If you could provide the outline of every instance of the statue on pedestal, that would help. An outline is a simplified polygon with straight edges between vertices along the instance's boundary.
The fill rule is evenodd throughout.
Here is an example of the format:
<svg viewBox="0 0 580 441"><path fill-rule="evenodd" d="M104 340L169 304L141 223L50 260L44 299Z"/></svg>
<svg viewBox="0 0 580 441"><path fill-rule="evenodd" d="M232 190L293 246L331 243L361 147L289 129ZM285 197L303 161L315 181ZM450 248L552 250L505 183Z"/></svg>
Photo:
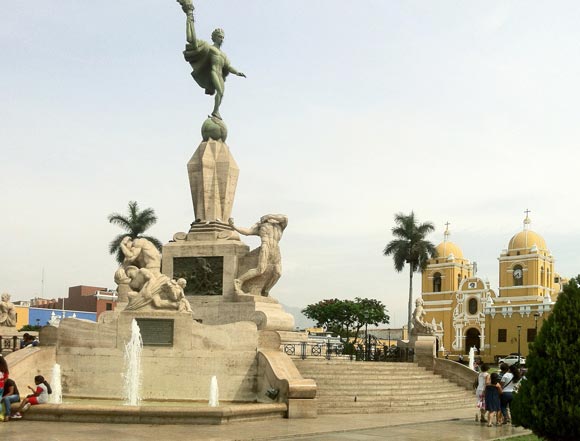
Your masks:
<svg viewBox="0 0 580 441"><path fill-rule="evenodd" d="M1 297L0 308L0 326L11 327L16 327L16 313L14 305L10 300L11 296L7 293L3 293Z"/></svg>
<svg viewBox="0 0 580 441"><path fill-rule="evenodd" d="M433 335L436 330L434 325L429 323L425 322L424 317L427 315L423 307L423 300L420 296L416 301L416 307L413 313L413 328L412 333L415 335Z"/></svg>
<svg viewBox="0 0 580 441"><path fill-rule="evenodd" d="M222 119L219 110L223 97L225 89L225 80L227 75L231 73L238 76L247 77L243 73L236 70L230 63L226 55L221 49L224 39L224 31L219 28L214 30L211 36L214 45L202 40L198 40L195 32L193 11L194 11L192 0L177 0L181 6L186 15L186 26L187 44L184 53L184 57L190 64L193 70L192 75L197 84L204 89L206 94L211 95L215 94L214 107L211 115L220 120Z"/></svg>
<svg viewBox="0 0 580 441"><path fill-rule="evenodd" d="M234 289L237 294L248 294L244 290L244 284L246 283L254 285L248 292L258 294L262 296L268 296L270 290L281 277L281 255L279 245L284 229L287 227L288 221L287 216L280 214L269 214L261 217L260 221L249 228L240 228L235 226L233 218L229 218L229 223L234 230L244 235L255 235L260 237L261 241L257 267L249 270L234 280Z"/></svg>

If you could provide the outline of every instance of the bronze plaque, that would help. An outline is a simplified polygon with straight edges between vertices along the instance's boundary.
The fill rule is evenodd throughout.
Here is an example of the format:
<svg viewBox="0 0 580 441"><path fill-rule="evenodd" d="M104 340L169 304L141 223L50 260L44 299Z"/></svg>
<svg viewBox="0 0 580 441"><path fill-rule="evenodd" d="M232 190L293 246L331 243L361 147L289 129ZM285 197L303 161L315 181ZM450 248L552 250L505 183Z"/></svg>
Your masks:
<svg viewBox="0 0 580 441"><path fill-rule="evenodd" d="M145 346L162 346L171 347L173 346L174 324L174 320L170 319L161 319L139 318L135 318L139 327L144 347Z"/></svg>
<svg viewBox="0 0 580 441"><path fill-rule="evenodd" d="M209 256L207 257L174 257L173 264L173 279L184 278L187 282L185 290L185 294L189 296L194 295L223 295L223 256Z"/></svg>

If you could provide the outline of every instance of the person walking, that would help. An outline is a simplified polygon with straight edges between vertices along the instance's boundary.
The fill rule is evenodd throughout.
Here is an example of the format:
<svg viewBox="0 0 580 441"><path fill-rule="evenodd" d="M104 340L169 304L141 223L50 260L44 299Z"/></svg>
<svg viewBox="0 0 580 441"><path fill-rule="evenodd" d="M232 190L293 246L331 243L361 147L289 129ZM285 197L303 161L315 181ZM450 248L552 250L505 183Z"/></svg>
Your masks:
<svg viewBox="0 0 580 441"><path fill-rule="evenodd" d="M485 391L486 385L490 383L490 376L488 372L489 368L487 364L483 363L480 367L480 372L478 375L476 391L476 405L478 410L476 414L475 421L481 421L482 424L486 422L485 415L486 410L485 407Z"/></svg>
<svg viewBox="0 0 580 441"><path fill-rule="evenodd" d="M520 379L519 370L515 365L508 366L508 371L502 376L501 383L502 389L502 393L500 398L501 410L503 417L503 424L511 423L511 415L509 407L510 404L513 399L514 389L518 383Z"/></svg>

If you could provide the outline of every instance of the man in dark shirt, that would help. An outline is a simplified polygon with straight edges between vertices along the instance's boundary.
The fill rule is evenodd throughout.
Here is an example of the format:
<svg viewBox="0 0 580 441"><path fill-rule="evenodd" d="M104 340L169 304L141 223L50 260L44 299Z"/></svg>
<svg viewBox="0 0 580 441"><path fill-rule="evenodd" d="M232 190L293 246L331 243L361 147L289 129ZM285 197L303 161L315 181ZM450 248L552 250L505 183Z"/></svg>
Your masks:
<svg viewBox="0 0 580 441"><path fill-rule="evenodd" d="M4 390L2 398L2 402L5 408L5 418L4 416L5 421L9 421L11 414L11 403L15 403L20 401L19 391L14 380L10 379L5 380Z"/></svg>

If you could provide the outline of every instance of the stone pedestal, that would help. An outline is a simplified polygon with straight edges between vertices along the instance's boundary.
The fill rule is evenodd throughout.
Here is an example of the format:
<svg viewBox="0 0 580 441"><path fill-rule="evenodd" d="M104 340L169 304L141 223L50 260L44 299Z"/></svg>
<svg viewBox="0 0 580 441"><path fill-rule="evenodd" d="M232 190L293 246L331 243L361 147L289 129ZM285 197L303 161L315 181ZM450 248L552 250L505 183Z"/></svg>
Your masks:
<svg viewBox="0 0 580 441"><path fill-rule="evenodd" d="M196 222L217 222L216 228L219 224L228 227L227 222L231 214L239 173L239 169L225 142L210 139L201 143L187 165Z"/></svg>
<svg viewBox="0 0 580 441"><path fill-rule="evenodd" d="M235 323L241 321L250 321L255 323L259 330L286 331L292 331L294 328L294 317L290 314L286 313L276 299L269 297L263 297L248 295L235 295L231 297L218 297L198 296L188 297L194 313L194 319L200 321L204 324L213 325Z"/></svg>
<svg viewBox="0 0 580 441"><path fill-rule="evenodd" d="M420 366L425 367L431 370L434 368L434 358L436 358L436 337L432 335L412 335L409 344L409 346L414 348L415 360Z"/></svg>
<svg viewBox="0 0 580 441"><path fill-rule="evenodd" d="M218 296L232 299L234 292L233 281L238 272L239 260L249 252L249 247L239 240L230 240L220 237L220 232L216 231L194 232L174 234L174 240L163 246L162 257L162 273L173 279L183 278L187 280L185 291L186 296ZM228 231L227 236L234 232Z"/></svg>

